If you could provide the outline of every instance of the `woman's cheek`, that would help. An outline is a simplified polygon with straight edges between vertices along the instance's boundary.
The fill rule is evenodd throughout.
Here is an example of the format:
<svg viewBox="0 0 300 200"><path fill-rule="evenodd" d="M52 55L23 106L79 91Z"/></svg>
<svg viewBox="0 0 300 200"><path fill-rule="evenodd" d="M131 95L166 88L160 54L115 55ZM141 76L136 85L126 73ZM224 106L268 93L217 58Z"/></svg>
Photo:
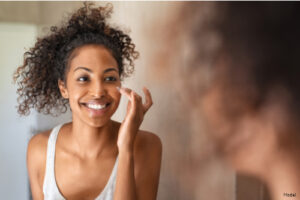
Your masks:
<svg viewBox="0 0 300 200"><path fill-rule="evenodd" d="M121 96L120 92L116 89L116 91L114 93L114 98L117 104L119 104L121 97Z"/></svg>
<svg viewBox="0 0 300 200"><path fill-rule="evenodd" d="M120 93L118 88L121 88L121 83L118 83L114 85L111 89L113 98L117 101L119 102L121 97L121 93Z"/></svg>

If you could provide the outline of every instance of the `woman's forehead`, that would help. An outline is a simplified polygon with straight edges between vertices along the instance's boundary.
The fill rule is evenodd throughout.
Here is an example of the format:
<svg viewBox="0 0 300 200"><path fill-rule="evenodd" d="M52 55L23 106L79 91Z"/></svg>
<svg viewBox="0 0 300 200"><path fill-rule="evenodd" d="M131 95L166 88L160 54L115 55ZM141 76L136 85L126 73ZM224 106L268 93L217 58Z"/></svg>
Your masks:
<svg viewBox="0 0 300 200"><path fill-rule="evenodd" d="M71 56L70 65L71 68L77 67L79 66L91 68L108 68L106 67L114 68L118 69L118 65L116 60L108 49L102 46L98 45L85 45L85 46L75 49Z"/></svg>

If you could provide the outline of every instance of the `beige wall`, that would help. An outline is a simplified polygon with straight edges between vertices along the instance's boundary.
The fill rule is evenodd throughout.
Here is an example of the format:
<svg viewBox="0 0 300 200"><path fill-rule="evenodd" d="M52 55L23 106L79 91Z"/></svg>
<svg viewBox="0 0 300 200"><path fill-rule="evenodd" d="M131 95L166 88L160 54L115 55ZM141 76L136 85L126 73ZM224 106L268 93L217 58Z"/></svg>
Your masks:
<svg viewBox="0 0 300 200"><path fill-rule="evenodd" d="M0 21L3 22L10 22L27 23L31 23L38 24L40 19L39 14L40 13L39 6L39 2L12 2L6 1L8 2L0 2Z"/></svg>
<svg viewBox="0 0 300 200"><path fill-rule="evenodd" d="M158 199L163 200L173 199L192 200L204 199L217 200L236 200L236 178L235 173L231 170L217 157L211 156L210 151L211 145L209 141L203 133L194 131L190 124L191 119L188 119L181 114L186 110L179 105L181 100L178 94L173 88L172 84L168 84L168 76L160 76L160 71L152 67L154 57L151 54L153 47L159 47L158 36L152 33L156 32L154 25L159 22L161 25L177 7L181 3L175 2L113 2L114 8L114 13L111 20L112 23L124 29L131 29L130 34L138 49L141 54L140 58L136 63L136 70L134 75L130 78L126 80L123 84L140 92L143 85L149 87L153 94L154 104L145 119L142 128L152 131L158 134L162 140L163 144L163 159ZM22 23L28 23L36 25L40 36L46 33L45 28L60 22L62 18L66 16L66 12L70 12L80 6L82 2L0 2L0 21L13 23L17 22ZM126 102L122 100L120 107L114 118L118 120L122 120L124 116ZM40 125L49 121L47 117L37 116ZM159 26L164 29L168 30L168 26ZM237 199L244 199L242 195ZM241 186L246 184L242 181ZM171 52L177 49L170 49ZM170 78L173 74L169 74Z"/></svg>

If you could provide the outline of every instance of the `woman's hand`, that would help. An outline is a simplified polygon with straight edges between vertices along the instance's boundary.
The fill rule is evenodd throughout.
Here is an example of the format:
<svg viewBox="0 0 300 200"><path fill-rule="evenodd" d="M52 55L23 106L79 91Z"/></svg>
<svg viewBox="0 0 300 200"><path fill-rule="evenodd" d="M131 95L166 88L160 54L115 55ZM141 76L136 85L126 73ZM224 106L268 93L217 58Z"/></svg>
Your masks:
<svg viewBox="0 0 300 200"><path fill-rule="evenodd" d="M136 135L143 120L145 114L152 105L153 104L151 95L148 89L144 87L143 91L145 95L145 102L143 105L142 98L141 96L140 96L135 92L130 89L126 88L120 88L120 93L126 96L128 99L127 113L124 120L121 125L119 131L117 144L119 151L128 151L132 153L133 153L133 148Z"/></svg>
<svg viewBox="0 0 300 200"><path fill-rule="evenodd" d="M116 186L114 196L114 200L119 200L156 199L156 197L159 179L161 156L162 149L160 139L152 133L144 131L139 131L140 126L148 109L152 106L152 100L151 95L148 89L144 88L142 89L145 94L145 101L144 105L141 97L133 91L127 88L121 88L120 93L124 95L129 99L128 103L126 116L120 127L117 143L119 153L118 157L119 159ZM135 151L134 150L135 143L137 143ZM137 139L137 134L140 134Z"/></svg>

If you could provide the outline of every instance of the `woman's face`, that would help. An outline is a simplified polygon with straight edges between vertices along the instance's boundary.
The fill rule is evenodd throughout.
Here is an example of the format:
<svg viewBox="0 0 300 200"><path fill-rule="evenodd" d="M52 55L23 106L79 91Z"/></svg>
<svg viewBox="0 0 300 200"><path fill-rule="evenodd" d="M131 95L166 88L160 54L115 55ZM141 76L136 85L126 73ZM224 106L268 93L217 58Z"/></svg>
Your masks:
<svg viewBox="0 0 300 200"><path fill-rule="evenodd" d="M94 127L100 127L106 124L118 107L121 96L117 88L121 86L118 65L116 61L108 49L99 45L86 45L74 50L70 56L69 67L66 78L66 85L61 81L59 81L59 86L63 97L68 98L72 112L73 120L77 120L78 119Z"/></svg>

